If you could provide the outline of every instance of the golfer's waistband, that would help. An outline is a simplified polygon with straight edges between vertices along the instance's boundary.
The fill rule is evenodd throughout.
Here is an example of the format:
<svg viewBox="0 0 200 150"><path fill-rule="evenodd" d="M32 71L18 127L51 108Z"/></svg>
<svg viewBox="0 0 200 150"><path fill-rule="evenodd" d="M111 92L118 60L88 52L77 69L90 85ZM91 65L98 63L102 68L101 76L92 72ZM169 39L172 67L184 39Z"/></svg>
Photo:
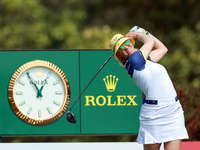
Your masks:
<svg viewBox="0 0 200 150"><path fill-rule="evenodd" d="M171 102L169 101L173 101L177 102L179 100L177 96L173 99L169 100L147 100L144 98L143 100L143 104L147 104L156 105L166 103L164 104Z"/></svg>

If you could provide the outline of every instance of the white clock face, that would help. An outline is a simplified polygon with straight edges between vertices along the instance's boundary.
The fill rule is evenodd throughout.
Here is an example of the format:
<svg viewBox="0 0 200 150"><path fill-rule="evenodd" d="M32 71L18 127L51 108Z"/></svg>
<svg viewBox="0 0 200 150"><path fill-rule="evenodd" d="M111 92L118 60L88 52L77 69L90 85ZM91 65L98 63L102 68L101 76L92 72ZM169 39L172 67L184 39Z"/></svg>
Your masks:
<svg viewBox="0 0 200 150"><path fill-rule="evenodd" d="M50 118L50 117L58 112L62 105L64 101L65 91L63 84L59 76L51 70L47 68L43 67L34 67L29 69L28 69L21 74L18 78L15 84L14 89L14 96L15 102L21 112L29 117L29 118L34 119L42 119L42 120Z"/></svg>
<svg viewBox="0 0 200 150"><path fill-rule="evenodd" d="M50 123L56 120L61 117L66 110L68 106L70 98L70 89L68 80L64 73L56 66L51 63L44 61L37 60L25 64L20 67L14 74L11 79L9 84L8 95L9 101L13 110L19 118L31 124L41 125Z"/></svg>

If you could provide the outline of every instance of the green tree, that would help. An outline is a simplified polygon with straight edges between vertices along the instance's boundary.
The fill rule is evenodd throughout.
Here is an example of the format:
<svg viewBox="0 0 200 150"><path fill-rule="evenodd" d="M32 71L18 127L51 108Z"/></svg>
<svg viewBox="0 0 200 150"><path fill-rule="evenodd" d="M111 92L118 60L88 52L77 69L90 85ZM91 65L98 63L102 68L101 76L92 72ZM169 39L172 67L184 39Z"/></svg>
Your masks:
<svg viewBox="0 0 200 150"><path fill-rule="evenodd" d="M168 37L172 37L171 38L174 43L170 48L169 53L164 60L168 70L169 71L172 78L176 84L181 86L185 85L189 86L194 85L192 86L200 87L200 50L199 52L200 46L199 42L200 40L200 35L199 37L200 31L200 22L197 22L196 26L193 30L186 26L184 26L174 32L171 32L171 35Z"/></svg>
<svg viewBox="0 0 200 150"><path fill-rule="evenodd" d="M82 4L76 0L66 1L45 1L35 0L31 1L21 0L2 0L0 3L1 8L0 12L0 48L3 49L51 49L58 48L62 49L71 48L75 48L80 47L80 42L76 42L81 40L79 27L81 26L81 22L86 16L86 12L79 6ZM80 3L80 5L75 4Z"/></svg>

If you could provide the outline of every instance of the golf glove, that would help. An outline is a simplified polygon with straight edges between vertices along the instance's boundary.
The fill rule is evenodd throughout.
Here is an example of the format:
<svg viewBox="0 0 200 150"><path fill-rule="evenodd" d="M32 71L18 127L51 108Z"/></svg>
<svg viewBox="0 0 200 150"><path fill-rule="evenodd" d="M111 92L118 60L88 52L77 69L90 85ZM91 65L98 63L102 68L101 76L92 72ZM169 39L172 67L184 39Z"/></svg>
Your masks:
<svg viewBox="0 0 200 150"><path fill-rule="evenodd" d="M139 27L140 26L135 26L129 31L131 32L132 31L137 32L142 34L144 29Z"/></svg>

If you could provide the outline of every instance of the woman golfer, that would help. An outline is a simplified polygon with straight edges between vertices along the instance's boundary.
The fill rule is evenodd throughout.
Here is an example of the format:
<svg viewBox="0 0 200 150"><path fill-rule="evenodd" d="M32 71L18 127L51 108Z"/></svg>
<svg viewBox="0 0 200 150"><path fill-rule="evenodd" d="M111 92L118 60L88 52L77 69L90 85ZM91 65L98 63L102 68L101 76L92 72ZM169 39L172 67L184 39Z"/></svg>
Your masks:
<svg viewBox="0 0 200 150"><path fill-rule="evenodd" d="M115 59L125 66L128 74L133 79L137 86L141 89L145 96L141 110L139 120L140 118L140 126L138 135L137 140L139 144L144 144L144 150L158 150L163 142L165 150L180 150L181 142L182 139L187 139L188 135L185 126L183 111L182 107L177 97L176 92L167 72L163 66L157 63L160 59L161 60L168 50L162 42L148 32L141 28L135 25L126 36L119 34L113 36L110 42L110 46L111 50L115 53ZM135 40L141 41L143 44L141 48L139 49L134 48Z"/></svg>

